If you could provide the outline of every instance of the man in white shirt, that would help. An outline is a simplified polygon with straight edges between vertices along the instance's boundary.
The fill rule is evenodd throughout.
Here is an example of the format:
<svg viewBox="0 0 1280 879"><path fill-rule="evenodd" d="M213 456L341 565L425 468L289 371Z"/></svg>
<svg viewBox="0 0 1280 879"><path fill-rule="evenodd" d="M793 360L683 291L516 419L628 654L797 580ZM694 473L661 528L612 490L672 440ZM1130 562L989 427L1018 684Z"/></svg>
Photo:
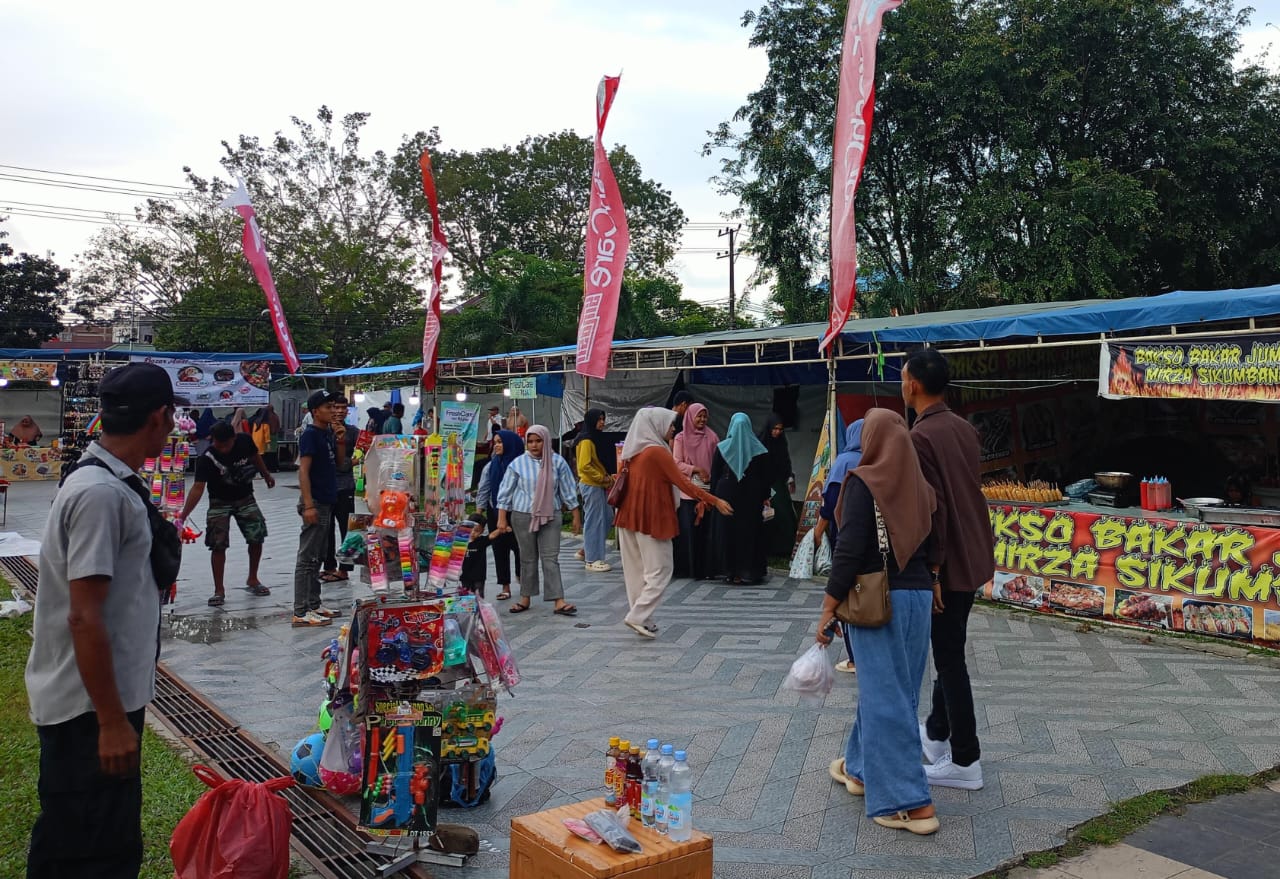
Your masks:
<svg viewBox="0 0 1280 879"><path fill-rule="evenodd" d="M90 445L57 493L48 518L41 551L33 644L25 672L32 721L36 724L41 746L39 792L41 813L33 827L27 876L33 879L137 877L142 862L140 746L145 705L154 697L155 668L159 650L160 590L151 562L153 534L142 483L136 474L147 458L159 456L174 425L175 406L188 402L175 396L167 372L154 364L135 363L112 370L100 381L102 439Z"/></svg>

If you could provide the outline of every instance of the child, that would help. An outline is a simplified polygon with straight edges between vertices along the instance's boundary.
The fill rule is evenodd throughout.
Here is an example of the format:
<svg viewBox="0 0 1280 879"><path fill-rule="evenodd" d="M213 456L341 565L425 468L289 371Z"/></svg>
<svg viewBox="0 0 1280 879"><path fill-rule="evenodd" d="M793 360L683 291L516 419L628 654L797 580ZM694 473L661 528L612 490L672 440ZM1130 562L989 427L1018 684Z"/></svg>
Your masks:
<svg viewBox="0 0 1280 879"><path fill-rule="evenodd" d="M486 518L483 513L477 512L468 517L473 527L467 551L464 557L460 579L461 588L473 593L483 600L487 575L486 552L490 540L485 533Z"/></svg>

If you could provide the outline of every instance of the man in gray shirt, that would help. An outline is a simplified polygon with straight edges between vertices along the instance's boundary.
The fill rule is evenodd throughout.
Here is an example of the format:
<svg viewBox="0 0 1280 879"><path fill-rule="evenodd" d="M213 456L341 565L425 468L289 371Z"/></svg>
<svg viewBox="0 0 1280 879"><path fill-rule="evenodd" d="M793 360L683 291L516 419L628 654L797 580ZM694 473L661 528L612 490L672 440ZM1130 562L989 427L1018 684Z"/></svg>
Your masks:
<svg viewBox="0 0 1280 879"><path fill-rule="evenodd" d="M81 877L137 879L142 859L140 749L144 708L153 697L159 633L160 593L150 561L153 538L146 503L136 489L143 488L136 474L147 458L159 456L174 425L175 406L188 402L175 396L167 373L157 365L137 363L113 369L99 383L103 434L61 486L50 510L42 545L32 647L25 673L32 720L36 724L41 746L39 792L41 813L33 828L27 875L30 879Z"/></svg>

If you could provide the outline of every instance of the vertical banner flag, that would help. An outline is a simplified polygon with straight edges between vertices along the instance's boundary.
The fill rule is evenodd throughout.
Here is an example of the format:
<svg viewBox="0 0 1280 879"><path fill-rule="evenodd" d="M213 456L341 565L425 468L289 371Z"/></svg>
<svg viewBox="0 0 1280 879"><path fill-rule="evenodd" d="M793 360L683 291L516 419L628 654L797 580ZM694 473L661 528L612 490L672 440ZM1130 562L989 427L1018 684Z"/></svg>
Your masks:
<svg viewBox="0 0 1280 879"><path fill-rule="evenodd" d="M443 260L448 254L447 242L439 216L437 192L429 152L425 148L420 157L423 191L426 198L432 221L431 264L431 280L424 326L423 349L423 370L422 387L429 392L435 389L439 338L441 329L441 311L440 294Z"/></svg>
<svg viewBox="0 0 1280 879"><path fill-rule="evenodd" d="M244 254L265 294L272 322L281 352L291 374L297 374L300 365L281 302L270 271L265 248L252 204L243 180L237 179L238 187L221 203L221 207L234 209L242 218L245 224L242 236L242 246Z"/></svg>
<svg viewBox="0 0 1280 879"><path fill-rule="evenodd" d="M829 325L820 342L820 350L825 350L839 334L848 320L855 299L857 266L855 218L855 197L866 157L874 110L875 52L884 13L899 6L903 0L851 0L846 16L834 137L830 245L830 291L831 299Z"/></svg>
<svg viewBox="0 0 1280 879"><path fill-rule="evenodd" d="M624 265L629 247L629 231L622 201L602 140L606 120L621 77L602 77L597 93L596 130L588 223L586 229L586 262L584 270L584 296L577 337L575 371L580 375L604 379L608 369Z"/></svg>

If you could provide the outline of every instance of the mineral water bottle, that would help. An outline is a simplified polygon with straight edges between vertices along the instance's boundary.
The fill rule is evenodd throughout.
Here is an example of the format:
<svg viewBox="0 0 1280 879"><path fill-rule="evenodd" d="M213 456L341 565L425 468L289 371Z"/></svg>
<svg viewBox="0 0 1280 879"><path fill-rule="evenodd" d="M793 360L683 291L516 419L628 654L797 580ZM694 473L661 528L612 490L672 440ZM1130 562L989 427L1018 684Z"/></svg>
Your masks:
<svg viewBox="0 0 1280 879"><path fill-rule="evenodd" d="M605 786L606 793L605 797L607 805L616 805L615 772L620 743L619 737L615 736L609 739L609 745L606 755Z"/></svg>
<svg viewBox="0 0 1280 879"><path fill-rule="evenodd" d="M674 752L675 762L672 768L669 786L670 791L667 806L667 812L670 840L677 842L687 841L691 838L692 826L692 771L686 761L687 755L684 750Z"/></svg>
<svg viewBox="0 0 1280 879"><path fill-rule="evenodd" d="M650 739L647 743L647 749L642 764L641 816L644 825L648 827L656 826L655 805L659 780L658 771L658 765L660 760L659 739Z"/></svg>
<svg viewBox="0 0 1280 879"><path fill-rule="evenodd" d="M674 765L673 744L662 744L658 768L658 784L654 810L656 828L658 832L664 835L668 833L667 806L667 801L669 797L669 786L671 769Z"/></svg>

